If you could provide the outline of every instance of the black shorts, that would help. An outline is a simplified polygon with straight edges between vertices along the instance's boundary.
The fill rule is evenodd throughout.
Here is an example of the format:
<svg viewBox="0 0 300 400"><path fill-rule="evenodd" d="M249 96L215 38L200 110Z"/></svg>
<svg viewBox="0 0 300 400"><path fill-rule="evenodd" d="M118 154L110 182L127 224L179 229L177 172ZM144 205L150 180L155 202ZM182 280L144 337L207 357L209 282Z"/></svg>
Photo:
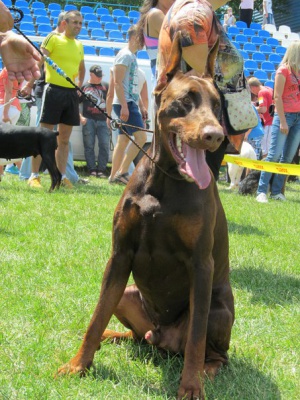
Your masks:
<svg viewBox="0 0 300 400"><path fill-rule="evenodd" d="M41 117L40 122L43 123L54 125L61 123L72 126L80 126L79 109L79 99L76 88L66 88L51 84L50 84L45 87L45 92L43 96L42 109Z"/></svg>

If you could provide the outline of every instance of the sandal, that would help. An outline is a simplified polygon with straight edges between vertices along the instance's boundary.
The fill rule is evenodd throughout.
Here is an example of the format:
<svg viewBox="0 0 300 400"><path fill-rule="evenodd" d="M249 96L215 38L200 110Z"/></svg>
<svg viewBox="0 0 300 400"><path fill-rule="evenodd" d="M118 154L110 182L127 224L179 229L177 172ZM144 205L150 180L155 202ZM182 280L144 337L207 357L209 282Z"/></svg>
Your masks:
<svg viewBox="0 0 300 400"><path fill-rule="evenodd" d="M129 180L129 174L127 173L121 174L117 173L115 176L114 181L113 179L114 183L119 183L124 185L128 185L127 184Z"/></svg>

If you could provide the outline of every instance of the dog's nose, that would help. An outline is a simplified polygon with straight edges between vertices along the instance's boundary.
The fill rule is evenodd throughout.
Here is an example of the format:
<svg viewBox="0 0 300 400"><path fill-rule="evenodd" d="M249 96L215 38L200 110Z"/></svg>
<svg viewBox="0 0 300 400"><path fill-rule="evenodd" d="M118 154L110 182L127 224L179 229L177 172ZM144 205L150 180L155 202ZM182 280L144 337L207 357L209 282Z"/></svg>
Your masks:
<svg viewBox="0 0 300 400"><path fill-rule="evenodd" d="M220 145L221 143L224 139L224 135L222 127L211 126L207 126L203 129L203 133L202 140L209 146L213 146Z"/></svg>

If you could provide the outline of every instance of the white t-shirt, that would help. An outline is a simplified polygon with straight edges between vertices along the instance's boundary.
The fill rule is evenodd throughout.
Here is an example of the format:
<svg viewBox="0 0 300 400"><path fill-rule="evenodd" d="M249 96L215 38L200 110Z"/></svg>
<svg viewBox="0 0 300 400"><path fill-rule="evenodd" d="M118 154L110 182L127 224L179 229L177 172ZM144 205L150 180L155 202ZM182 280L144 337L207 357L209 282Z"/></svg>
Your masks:
<svg viewBox="0 0 300 400"><path fill-rule="evenodd" d="M269 14L273 14L272 7L272 0L265 0L262 2L267 4L265 5L264 3L266 11Z"/></svg>
<svg viewBox="0 0 300 400"><path fill-rule="evenodd" d="M240 8L243 9L253 9L254 7L254 0L242 0L240 4Z"/></svg>

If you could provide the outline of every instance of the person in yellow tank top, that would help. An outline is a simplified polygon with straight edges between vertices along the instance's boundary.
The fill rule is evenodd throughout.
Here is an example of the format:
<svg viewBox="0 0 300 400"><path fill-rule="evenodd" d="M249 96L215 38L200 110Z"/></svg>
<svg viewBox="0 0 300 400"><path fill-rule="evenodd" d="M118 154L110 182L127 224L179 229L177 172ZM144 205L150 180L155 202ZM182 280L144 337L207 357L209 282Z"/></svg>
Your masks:
<svg viewBox="0 0 300 400"><path fill-rule="evenodd" d="M62 175L62 185L68 188L72 188L72 184L66 177L66 169L68 154L68 145L73 126L80 126L79 107L79 100L77 92L73 85L60 75L46 63L46 87L44 93L41 117L40 121L42 126L52 130L55 125L58 125L59 136L58 137L58 147L56 153L56 160L58 168ZM44 55L49 56L66 74L70 79L81 88L85 74L84 53L82 43L75 38L79 34L82 27L82 15L78 10L73 10L65 13L62 28L63 32L60 34L54 32L47 36L41 45L41 49ZM32 174L28 182L30 186L38 188L41 187L40 178L38 173L41 160L39 156L32 159ZM34 82L29 82L29 87Z"/></svg>

